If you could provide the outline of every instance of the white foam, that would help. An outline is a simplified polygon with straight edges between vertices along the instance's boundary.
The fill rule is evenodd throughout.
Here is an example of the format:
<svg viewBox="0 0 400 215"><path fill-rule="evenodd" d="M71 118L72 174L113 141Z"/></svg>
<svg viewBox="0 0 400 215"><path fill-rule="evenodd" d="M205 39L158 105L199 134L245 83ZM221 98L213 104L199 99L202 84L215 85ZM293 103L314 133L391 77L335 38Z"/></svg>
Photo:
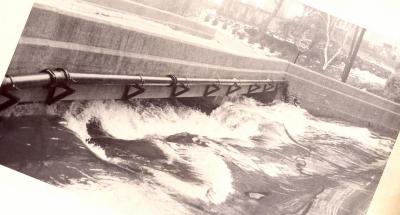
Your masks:
<svg viewBox="0 0 400 215"><path fill-rule="evenodd" d="M211 202L217 204L221 203L225 201L229 194L233 193L233 184L232 186L233 179L230 170L224 161L221 157L216 155L209 149L201 147L190 147L190 150L186 154L189 158L190 164L195 167L196 171L201 179L206 182L206 185L210 187L207 191L207 196Z"/></svg>
<svg viewBox="0 0 400 215"><path fill-rule="evenodd" d="M277 122L282 123L291 136L302 136L311 131L317 133L320 131L326 132L334 136L349 138L357 142L362 148L374 151L378 150L382 150L386 152L390 152L393 141L392 139L383 139L375 136L366 128L347 125L343 123L322 120L312 116L305 110L285 103L279 103L265 108L264 112L261 113L264 117ZM276 129L279 129L279 126L272 126ZM281 139L285 137L281 135ZM282 131L277 133L282 133Z"/></svg>
<svg viewBox="0 0 400 215"><path fill-rule="evenodd" d="M281 175L291 175L292 167L288 167L264 164L269 161L261 161L253 156L229 146L234 145L245 147L256 147L255 142L250 138L260 135L261 142L256 145L268 150L273 149L278 149L285 145L298 144L286 134L286 130L292 138L301 139L305 135L314 135L324 131L332 136L348 138L352 139L359 149L369 152L389 153L393 141L389 139L375 138L368 129L345 125L341 123L324 121L310 115L304 109L280 102L271 106L264 106L251 99L245 98L226 101L209 115L200 112L186 107L173 107L168 105L162 108L154 106L144 106L140 105L132 106L118 102L92 102L83 108L79 105L73 105L65 116L67 127L73 130L84 140L89 138L86 129L86 123L94 117L98 119L105 131L117 138L124 139L138 139L142 138L158 136L163 137L179 133L186 132L199 135L219 142L220 144L208 143L209 148L213 151L202 152L218 163L221 158L215 155L222 155L228 160L246 171L260 171L272 176ZM206 172L207 168L203 168L201 162L196 163L196 157L191 150L195 148L191 142L189 149L171 143L167 144L161 141L156 144L167 154L170 164L174 161L187 162L211 184L220 183L211 178L212 174ZM319 160L314 162L310 157L304 171L315 174L323 168L332 173L333 168L330 164ZM102 159L114 162L121 162L123 161L107 158L104 152L101 148L88 144L89 148ZM342 152L328 151L325 155L328 160L337 160ZM355 163L351 158L338 163L344 168ZM336 144L341 142L327 140L325 144ZM227 167L221 164L218 168L229 171ZM224 173L225 180L230 180L230 174ZM228 191L218 191L218 193L228 193ZM302 143L299 147L308 147ZM189 163L187 157L192 159Z"/></svg>
<svg viewBox="0 0 400 215"><path fill-rule="evenodd" d="M193 145L189 146L180 145L172 143L166 144L165 142L161 148L172 159L184 163L193 168L195 176L202 181L201 183L197 182L188 182L180 179L170 174L150 168L147 169L154 174L155 180L164 186L175 191L184 196L195 199L200 199L206 202L217 204L224 202L229 195L234 192L232 183L233 181L230 170L223 159L215 153L212 149ZM161 145L159 142L157 145Z"/></svg>
<svg viewBox="0 0 400 215"><path fill-rule="evenodd" d="M72 129L86 138L87 134L82 134L81 130L85 127L87 122L93 118L99 119L104 130L116 138L129 140L145 138L147 136L167 136L183 132L205 136L216 139L221 138L233 138L243 140L247 140L251 137L260 134L259 126L263 119L258 117L256 112L245 111L245 104L241 105L227 102L217 109L209 116L196 110L191 109L184 107L175 107L167 106L163 108L153 106L145 107L141 106L133 107L117 102L91 102L83 111L78 114L73 114L75 107L64 115L68 123L79 123L72 126Z"/></svg>
<svg viewBox="0 0 400 215"><path fill-rule="evenodd" d="M65 124L68 128L75 132L85 145L88 148L99 158L103 160L109 161L113 163L117 163L121 161L120 160L116 158L111 158L107 157L105 151L100 147L88 143L87 141L90 137L90 136L87 131L86 124L90 118L91 117L84 114L82 115L76 115L75 116L73 112L69 112L65 113L64 118L66 119ZM74 112L76 107L76 106L72 105Z"/></svg>
<svg viewBox="0 0 400 215"><path fill-rule="evenodd" d="M391 146L394 140L388 139L384 140L384 139L376 137L366 128L359 127L346 125L339 123L327 122L315 119L309 121L309 125L315 129L322 131L328 132L334 136L345 137L343 138L348 138L355 141L362 149L370 151L382 151L388 153L391 151ZM330 143L336 143L331 141L330 141Z"/></svg>

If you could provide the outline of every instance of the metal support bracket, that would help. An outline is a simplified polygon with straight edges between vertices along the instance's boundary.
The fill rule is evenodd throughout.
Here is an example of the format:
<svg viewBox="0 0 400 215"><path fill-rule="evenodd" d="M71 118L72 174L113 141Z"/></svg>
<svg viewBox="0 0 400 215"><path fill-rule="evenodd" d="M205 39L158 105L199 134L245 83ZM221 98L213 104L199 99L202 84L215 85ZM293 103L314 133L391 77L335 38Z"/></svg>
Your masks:
<svg viewBox="0 0 400 215"><path fill-rule="evenodd" d="M122 98L122 100L130 100L130 99L135 97L145 92L145 89L141 86L139 84L136 84L132 85L127 85L125 88ZM136 90L134 92L130 93L130 89L132 88L135 88Z"/></svg>
<svg viewBox="0 0 400 215"><path fill-rule="evenodd" d="M188 86L183 84L179 84L175 86L173 86L173 89L172 89L170 97L177 97L189 91L190 90ZM178 91L177 90L178 88L182 88L182 90Z"/></svg>
<svg viewBox="0 0 400 215"><path fill-rule="evenodd" d="M76 91L67 85L63 83L55 86L50 87L49 90L48 94L46 98L46 104L49 105L53 104L58 101L65 98L70 95L71 95ZM56 93L57 88L61 88L65 90L61 93L55 96L55 91Z"/></svg>
<svg viewBox="0 0 400 215"><path fill-rule="evenodd" d="M250 94L261 88L262 87L257 84L253 84L255 85L249 85L249 86L247 94Z"/></svg>
<svg viewBox="0 0 400 215"><path fill-rule="evenodd" d="M241 89L242 87L239 86L238 83L235 82L234 84L229 86L227 92L226 91L226 96L227 96Z"/></svg>
<svg viewBox="0 0 400 215"><path fill-rule="evenodd" d="M264 86L263 90L264 94L266 92L272 91L270 90L275 88L275 85L273 84L266 83Z"/></svg>
<svg viewBox="0 0 400 215"><path fill-rule="evenodd" d="M51 79L51 83L47 86L44 86L49 89L46 99L45 103L48 105L54 104L56 102L67 97L67 96L72 95L75 91L75 90L68 86L68 82L71 82L72 80L68 72L64 69L60 68L57 68L53 70L51 69L46 69L40 72L41 73L46 73L50 75ZM57 78L54 72L55 71L59 71L63 72L65 76L65 80L57 80ZM59 95L55 95L56 93L57 88L61 88L65 90L63 92L58 94Z"/></svg>
<svg viewBox="0 0 400 215"><path fill-rule="evenodd" d="M9 78L11 82L11 85L6 87L2 87L0 90L0 95L8 99L4 102L0 104L0 111L2 111L16 104L20 101L20 98L19 98L8 91L18 89L14 83L12 77L8 75L6 75L6 78Z"/></svg>
<svg viewBox="0 0 400 215"><path fill-rule="evenodd" d="M8 100L0 104L0 111L2 111L18 103L20 99L20 98L17 97L8 92L8 90L5 90L1 89L0 91L0 95L8 99Z"/></svg>
<svg viewBox="0 0 400 215"><path fill-rule="evenodd" d="M215 84L211 84L213 85L207 85L204 93L203 96L206 97L220 90L220 89L219 85ZM210 88L214 88L212 89L210 91Z"/></svg>
<svg viewBox="0 0 400 215"><path fill-rule="evenodd" d="M178 80L176 76L172 75L168 75L167 77L170 77L172 80L171 84L172 90L170 96L170 97L174 98L179 96L189 91L190 89L187 81L186 80L186 84L180 83L178 83ZM182 89L179 91L177 91L179 87L180 88Z"/></svg>
<svg viewBox="0 0 400 215"><path fill-rule="evenodd" d="M145 88L143 87L145 82L141 75L139 75L140 77L140 83L132 84L133 85L128 85L126 86L123 94L121 99L124 100L128 100L137 96L145 92ZM136 89L136 91L131 93L130 94L130 90L132 87Z"/></svg>

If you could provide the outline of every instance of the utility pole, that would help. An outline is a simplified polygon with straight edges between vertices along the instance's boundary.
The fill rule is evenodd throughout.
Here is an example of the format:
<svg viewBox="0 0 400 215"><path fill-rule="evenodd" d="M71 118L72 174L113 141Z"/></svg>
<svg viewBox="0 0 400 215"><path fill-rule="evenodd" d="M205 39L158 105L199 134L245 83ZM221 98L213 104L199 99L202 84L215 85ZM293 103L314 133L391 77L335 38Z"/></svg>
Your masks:
<svg viewBox="0 0 400 215"><path fill-rule="evenodd" d="M350 71L353 65L362 42L364 34L365 34L366 30L364 27L359 34L359 30L354 34L359 36L357 38L356 35L353 39L352 45L349 56L348 60L341 76L341 78L342 82L346 82L348 78ZM355 37L358 40L356 41L355 46L354 45ZM354 49L353 50L353 45L354 47Z"/></svg>

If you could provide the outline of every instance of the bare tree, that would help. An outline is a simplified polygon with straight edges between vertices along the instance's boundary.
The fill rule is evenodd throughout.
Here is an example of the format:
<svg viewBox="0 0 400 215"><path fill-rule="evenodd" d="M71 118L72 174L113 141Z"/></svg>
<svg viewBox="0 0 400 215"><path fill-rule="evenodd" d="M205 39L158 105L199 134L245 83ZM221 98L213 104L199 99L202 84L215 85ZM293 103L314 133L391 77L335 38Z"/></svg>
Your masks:
<svg viewBox="0 0 400 215"><path fill-rule="evenodd" d="M326 39L323 52L324 60L324 62L322 68L324 70L326 70L331 63L343 52L351 31L351 26L345 26L348 28L345 33L344 38L340 43L336 41L334 41L334 32L340 20L331 16L330 14L326 14L326 30L325 28ZM329 56L329 53L331 48L335 49L335 45L338 46L331 56Z"/></svg>

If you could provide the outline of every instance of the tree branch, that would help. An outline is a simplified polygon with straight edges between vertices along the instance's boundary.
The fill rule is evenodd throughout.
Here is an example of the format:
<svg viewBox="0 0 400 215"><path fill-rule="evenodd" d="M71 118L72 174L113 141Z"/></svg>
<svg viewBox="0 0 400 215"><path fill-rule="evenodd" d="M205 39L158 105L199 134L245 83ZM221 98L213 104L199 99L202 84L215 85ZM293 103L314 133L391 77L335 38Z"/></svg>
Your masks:
<svg viewBox="0 0 400 215"><path fill-rule="evenodd" d="M330 38L331 36L328 32L332 33L334 28L336 27L336 25L338 23L336 20L335 25L332 25L330 32L327 26L327 42L325 45L324 54L324 61L323 70L326 70L327 68L332 62L342 51L349 37L350 30L347 30L344 38L340 47L329 60L328 57L328 49L330 41ZM330 23L331 22L329 16L327 25L328 27Z"/></svg>

